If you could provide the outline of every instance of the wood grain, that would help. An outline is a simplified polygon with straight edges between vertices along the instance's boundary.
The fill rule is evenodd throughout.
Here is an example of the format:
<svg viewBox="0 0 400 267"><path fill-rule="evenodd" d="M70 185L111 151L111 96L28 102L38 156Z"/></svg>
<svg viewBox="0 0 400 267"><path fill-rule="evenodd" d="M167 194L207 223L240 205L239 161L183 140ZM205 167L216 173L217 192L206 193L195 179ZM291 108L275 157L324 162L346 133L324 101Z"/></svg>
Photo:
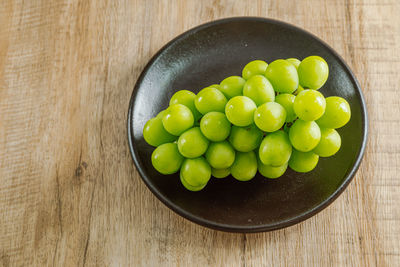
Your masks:
<svg viewBox="0 0 400 267"><path fill-rule="evenodd" d="M400 118L399 86L400 82L400 2L395 0L281 1L206 1L108 0L88 1L2 0L0 7L0 266L294 266L400 266ZM341 54L354 71L363 89L369 111L370 133L365 158L354 180L341 197L325 210L309 220L284 230L259 234L233 234L214 231L196 225L176 215L155 198L140 179L130 157L126 137L126 116L129 98L138 75L152 55L171 38L196 25L219 18L245 15L269 17L292 23L318 35Z"/></svg>

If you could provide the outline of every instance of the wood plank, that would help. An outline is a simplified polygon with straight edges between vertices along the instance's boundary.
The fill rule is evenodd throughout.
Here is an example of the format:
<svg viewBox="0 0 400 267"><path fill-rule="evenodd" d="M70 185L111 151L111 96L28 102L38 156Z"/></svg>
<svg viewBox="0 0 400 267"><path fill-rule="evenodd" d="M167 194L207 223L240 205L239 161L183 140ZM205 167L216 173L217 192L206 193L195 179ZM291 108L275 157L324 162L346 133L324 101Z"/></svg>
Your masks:
<svg viewBox="0 0 400 267"><path fill-rule="evenodd" d="M204 1L110 0L88 1L70 0L42 1L4 0L0 4L0 213L0 266L85 266L279 266L283 265L306 266L400 266L400 260L400 184L399 180L400 160L400 106L398 85L400 81L400 2L391 0L283 1ZM196 225L176 215L155 198L142 182L130 158L126 137L126 111L134 83L150 57L169 40L191 27L219 18L248 15L275 18L300 26L322 38L341 54L354 71L363 89L368 107L370 122L370 136L364 160L354 180L340 198L322 212L307 221L280 231L256 234L234 234L215 231Z"/></svg>

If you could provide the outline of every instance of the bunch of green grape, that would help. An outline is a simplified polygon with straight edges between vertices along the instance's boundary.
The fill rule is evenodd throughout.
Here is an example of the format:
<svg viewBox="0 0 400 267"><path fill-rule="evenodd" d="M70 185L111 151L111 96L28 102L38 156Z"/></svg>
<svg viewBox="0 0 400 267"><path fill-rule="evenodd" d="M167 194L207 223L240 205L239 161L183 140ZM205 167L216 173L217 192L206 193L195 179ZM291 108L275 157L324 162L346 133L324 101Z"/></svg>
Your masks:
<svg viewBox="0 0 400 267"><path fill-rule="evenodd" d="M296 172L309 172L315 168L320 157L328 157L337 153L341 145L341 137L335 129L342 127L350 120L351 114L350 107L347 101L340 97L332 96L326 98L318 91L328 79L329 71L328 65L324 59L318 56L309 56L301 61L294 58L275 60L269 64L261 60L253 60L243 68L242 76L232 76L225 79L218 85L214 84L201 90L197 95L187 90L182 90L175 93L170 100L169 107L147 122L143 130L144 139L150 145L156 147L151 156L152 164L157 171L165 175L180 172L180 180L184 187L192 191L198 191L204 188L212 176L216 178L224 178L230 175L240 181L247 181L255 177L257 171L264 177L274 179L283 175L288 166Z"/></svg>

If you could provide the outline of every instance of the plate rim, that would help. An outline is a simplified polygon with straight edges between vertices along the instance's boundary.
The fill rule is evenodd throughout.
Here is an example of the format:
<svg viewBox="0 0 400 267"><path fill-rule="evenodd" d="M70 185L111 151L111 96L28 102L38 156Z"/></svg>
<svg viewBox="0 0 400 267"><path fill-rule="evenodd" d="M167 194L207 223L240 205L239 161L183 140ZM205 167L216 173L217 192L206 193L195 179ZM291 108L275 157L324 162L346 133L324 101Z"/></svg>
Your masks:
<svg viewBox="0 0 400 267"><path fill-rule="evenodd" d="M351 69L342 57L331 47L324 41L312 33L292 24L282 21L270 18L249 16L241 16L237 17L230 17L207 22L194 27L178 35L168 42L157 51L146 64L139 76L134 86L129 103L127 118L127 133L128 141L131 157L142 180L150 191L166 206L179 215L195 223L212 229L226 232L247 233L267 232L284 228L297 224L306 220L320 212L326 208L338 198L352 181L359 168L364 155L368 139L368 127L369 123L368 119L367 108L360 84ZM362 128L363 133L361 146L357 154L355 163L344 177L344 181L340 185L329 197L314 207L294 217L273 224L249 225L246 226L220 223L202 218L196 216L174 204L174 203L160 194L156 188L147 180L147 176L138 159L139 155L133 141L133 128L132 119L135 99L140 86L149 69L153 64L162 54L166 50L175 43L203 29L220 24L234 22L237 21L254 21L277 25L310 36L322 45L333 55L349 74L356 88L358 96L361 101L361 106Z"/></svg>

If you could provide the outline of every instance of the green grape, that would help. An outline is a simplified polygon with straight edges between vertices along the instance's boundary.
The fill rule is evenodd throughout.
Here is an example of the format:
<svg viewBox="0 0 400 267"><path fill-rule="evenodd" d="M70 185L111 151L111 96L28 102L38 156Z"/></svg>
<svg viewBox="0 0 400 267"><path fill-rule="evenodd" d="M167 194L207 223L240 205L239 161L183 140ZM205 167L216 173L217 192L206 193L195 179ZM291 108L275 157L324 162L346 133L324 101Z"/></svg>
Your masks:
<svg viewBox="0 0 400 267"><path fill-rule="evenodd" d="M265 61L259 60L255 60L250 62L243 68L242 73L242 77L246 80L247 80L253 76L256 75L262 75L264 74L266 70L268 65Z"/></svg>
<svg viewBox="0 0 400 267"><path fill-rule="evenodd" d="M161 119L165 116L166 110L163 110L161 111L157 114L155 118L160 118Z"/></svg>
<svg viewBox="0 0 400 267"><path fill-rule="evenodd" d="M347 124L351 117L351 112L350 107L347 101L340 97L335 96L331 96L326 98L326 106L325 113L316 121L321 127L328 128L339 128Z"/></svg>
<svg viewBox="0 0 400 267"><path fill-rule="evenodd" d="M312 89L317 90L323 86L327 80L329 73L329 69L328 65L324 59L318 56L309 56L302 60L298 68L298 72L299 80L300 84L304 87Z"/></svg>
<svg viewBox="0 0 400 267"><path fill-rule="evenodd" d="M254 113L254 121L258 128L259 128L263 131L268 132L273 132L280 129L284 125L286 118L286 111L283 106L275 102L267 102L257 108L257 109Z"/></svg>
<svg viewBox="0 0 400 267"><path fill-rule="evenodd" d="M295 58L287 58L289 59L285 59L294 66L295 66L296 69L298 69L299 64L300 66L301 61L299 59Z"/></svg>
<svg viewBox="0 0 400 267"><path fill-rule="evenodd" d="M294 122L289 131L289 138L294 148L300 151L305 152L311 151L313 149L317 146L320 140L321 136L321 132L319 126L313 121L304 121L299 119Z"/></svg>
<svg viewBox="0 0 400 267"><path fill-rule="evenodd" d="M155 169L159 172L163 174L172 174L178 171L184 159L182 155L179 153L178 149L177 144L173 143L166 143L157 147L153 152L151 158L152 164Z"/></svg>
<svg viewBox="0 0 400 267"><path fill-rule="evenodd" d="M267 178L274 179L279 177L283 175L287 169L288 163L283 164L285 165L275 167L268 165L263 164L259 159L258 161L258 170L262 176L266 177Z"/></svg>
<svg viewBox="0 0 400 267"><path fill-rule="evenodd" d="M230 76L222 81L220 84L220 88L219 89L228 99L232 98L236 96L242 95L242 92L245 81L242 77L238 76Z"/></svg>
<svg viewBox="0 0 400 267"><path fill-rule="evenodd" d="M300 84L297 89L293 94L297 96L300 92L304 91L304 89Z"/></svg>
<svg viewBox="0 0 400 267"><path fill-rule="evenodd" d="M288 135L289 133L290 128L292 124L292 123L285 123L283 129Z"/></svg>
<svg viewBox="0 0 400 267"><path fill-rule="evenodd" d="M196 158L204 154L207 150L209 144L209 140L202 134L200 129L199 127L195 127L188 130L181 135L178 140L178 147L179 151L184 157L189 158Z"/></svg>
<svg viewBox="0 0 400 267"><path fill-rule="evenodd" d="M257 148L260 144L262 140L263 134L253 123L252 125L245 127L232 126L231 133L229 139L229 141L236 150L242 152L248 152L253 150Z"/></svg>
<svg viewBox="0 0 400 267"><path fill-rule="evenodd" d="M268 80L268 79L261 75L254 75L245 82L243 89L243 95L248 97L254 101L257 106L267 102L271 102L275 100L275 93L273 88L271 84Z"/></svg>
<svg viewBox="0 0 400 267"><path fill-rule="evenodd" d="M237 126L247 126L253 123L253 118L254 112L257 108L255 103L249 98L245 96L236 96L231 98L226 105L225 109L225 113L229 121L233 124Z"/></svg>
<svg viewBox="0 0 400 267"><path fill-rule="evenodd" d="M257 161L255 153L252 151L250 152L237 152L236 155L235 160L232 166L231 167L231 173L234 178L240 181L247 181L253 179L257 172Z"/></svg>
<svg viewBox="0 0 400 267"><path fill-rule="evenodd" d="M276 92L285 93L293 93L298 87L299 82L296 68L290 63L287 61L282 59L278 59L269 64L266 70L265 74L266 78L270 81L273 87Z"/></svg>
<svg viewBox="0 0 400 267"><path fill-rule="evenodd" d="M318 145L314 148L313 152L320 156L321 157L329 157L337 153L340 148L341 144L341 138L338 132L334 129L325 128L321 128L321 139Z"/></svg>
<svg viewBox="0 0 400 267"><path fill-rule="evenodd" d="M318 163L319 157L318 155L310 151L308 152L304 152L298 151L294 149L292 153L292 155L289 161L289 167L292 169L297 172L301 172L303 173L308 172L314 169Z"/></svg>
<svg viewBox="0 0 400 267"><path fill-rule="evenodd" d="M314 90L308 89L309 90L304 90L297 95L293 104L293 108L297 116L301 119L305 121L313 121L318 119L324 114L326 106L326 101L323 95L319 92Z"/></svg>
<svg viewBox="0 0 400 267"><path fill-rule="evenodd" d="M162 119L163 127L164 125L165 130L169 132L170 134L178 136L188 129L192 127L194 123L194 118L192 113L189 108L184 105L180 104L173 104L166 109L165 114Z"/></svg>
<svg viewBox="0 0 400 267"><path fill-rule="evenodd" d="M181 172L180 174L183 180L187 182L190 186L195 187L199 187L203 186L207 184L211 177L211 167L203 157L197 157L199 158L190 159L186 159L184 160L181 168Z"/></svg>
<svg viewBox="0 0 400 267"><path fill-rule="evenodd" d="M227 100L223 93L222 93L217 89L212 87L208 87L203 89L197 94L197 95L194 102L197 109L203 115L211 111L224 112L224 109L227 102Z"/></svg>
<svg viewBox="0 0 400 267"><path fill-rule="evenodd" d="M290 122L294 121L297 117L296 113L295 113L293 108L293 104L295 100L296 96L295 96L291 94L280 94L275 97L275 101L284 107L286 111L286 122Z"/></svg>
<svg viewBox="0 0 400 267"><path fill-rule="evenodd" d="M230 168L223 169L219 169L211 168L211 173L213 177L218 178L224 178L230 175Z"/></svg>
<svg viewBox="0 0 400 267"><path fill-rule="evenodd" d="M218 84L213 84L208 87L210 87L217 88L215 89L220 89L220 85Z"/></svg>
<svg viewBox="0 0 400 267"><path fill-rule="evenodd" d="M182 174L182 172L180 172L180 179L182 184L187 190L195 192L198 191L202 190L207 184L201 185L203 186L198 186L196 187L191 185L187 182L186 181L183 177Z"/></svg>
<svg viewBox="0 0 400 267"><path fill-rule="evenodd" d="M173 135L172 135L165 130L162 123L162 116L157 115L157 116L147 121L143 129L143 136L145 140L149 145L157 147L158 146L165 143L169 143L175 141L177 137ZM164 111L160 112L164 114Z"/></svg>
<svg viewBox="0 0 400 267"><path fill-rule="evenodd" d="M216 142L225 140L229 135L231 130L231 124L227 118L224 113L218 112L210 112L206 114L205 114L201 120L200 123L200 128L203 134L210 140Z"/></svg>
<svg viewBox="0 0 400 267"><path fill-rule="evenodd" d="M261 143L259 150L259 157L262 163L266 165L275 166L273 167L281 166L288 162L292 152L292 146L290 142L289 138L286 132L282 131L276 131L266 136Z"/></svg>
<svg viewBox="0 0 400 267"><path fill-rule="evenodd" d="M189 108L191 111L194 117L195 121L197 121L201 118L201 114L196 108L194 102L194 100L196 96L193 92L186 90L180 90L173 95L170 100L169 105L178 104L182 104Z"/></svg>
<svg viewBox="0 0 400 267"><path fill-rule="evenodd" d="M223 142L219 142L211 143L207 151L205 156L208 162L211 166L212 167L218 169L222 169L229 168L233 163L235 159L235 152L233 148L230 144L230 143L226 141L221 141Z"/></svg>

